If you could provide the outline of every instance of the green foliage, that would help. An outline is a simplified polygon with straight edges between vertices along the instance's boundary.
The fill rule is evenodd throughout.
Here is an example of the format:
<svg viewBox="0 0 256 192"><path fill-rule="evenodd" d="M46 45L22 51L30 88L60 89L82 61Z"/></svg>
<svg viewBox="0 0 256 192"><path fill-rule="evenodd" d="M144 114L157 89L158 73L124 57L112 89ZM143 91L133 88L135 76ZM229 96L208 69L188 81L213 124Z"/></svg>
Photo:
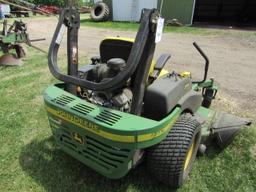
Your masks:
<svg viewBox="0 0 256 192"><path fill-rule="evenodd" d="M85 1L84 6L92 7L94 4L94 2L93 1L88 1L90 2L86 2Z"/></svg>
<svg viewBox="0 0 256 192"><path fill-rule="evenodd" d="M37 5L53 5L59 7L65 7L67 4L67 0L30 0L28 1ZM76 5L79 7L83 5L83 1L81 0L75 0Z"/></svg>

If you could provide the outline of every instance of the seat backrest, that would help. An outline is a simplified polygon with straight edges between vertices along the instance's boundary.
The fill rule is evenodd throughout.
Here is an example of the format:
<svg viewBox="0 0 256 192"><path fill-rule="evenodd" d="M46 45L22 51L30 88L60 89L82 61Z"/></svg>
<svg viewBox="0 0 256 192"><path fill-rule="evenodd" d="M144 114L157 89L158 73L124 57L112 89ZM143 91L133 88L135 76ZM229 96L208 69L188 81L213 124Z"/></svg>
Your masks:
<svg viewBox="0 0 256 192"><path fill-rule="evenodd" d="M134 39L128 38L114 37L110 37L103 40L100 45L100 52L101 62L106 63L107 63L107 61L113 58L122 58L126 63L128 59L133 45ZM152 74L156 63L154 59L150 68L149 75Z"/></svg>
<svg viewBox="0 0 256 192"><path fill-rule="evenodd" d="M114 38L107 38L102 41L100 45L100 54L101 60L104 64L105 63L110 59L115 58L122 58L126 63L128 59L133 45L133 39Z"/></svg>

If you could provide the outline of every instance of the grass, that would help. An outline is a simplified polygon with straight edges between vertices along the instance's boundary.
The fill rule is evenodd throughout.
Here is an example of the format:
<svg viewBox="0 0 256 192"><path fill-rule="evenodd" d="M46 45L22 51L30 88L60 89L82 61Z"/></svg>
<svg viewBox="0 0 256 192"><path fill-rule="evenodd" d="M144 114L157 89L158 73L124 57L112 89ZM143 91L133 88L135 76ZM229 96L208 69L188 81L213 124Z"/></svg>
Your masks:
<svg viewBox="0 0 256 192"><path fill-rule="evenodd" d="M56 146L52 138L43 102L42 94L46 87L56 81L50 74L47 67L47 61L46 56L38 52L29 49L29 54L25 62L23 67L11 68L0 68L0 147L0 192L13 191L49 191L53 192L58 191L99 191L142 192L155 192L170 191L170 189L162 185L156 183L147 172L144 164L132 171L125 177L119 180L112 181L99 175L63 152ZM188 181L178 190L179 192L194 191L226 191L246 191L251 192L256 191L256 145L255 141L256 131L256 126L246 129L241 132L241 133L227 149L217 154L215 150L211 150L209 154L198 158L195 164Z"/></svg>
<svg viewBox="0 0 256 192"><path fill-rule="evenodd" d="M221 35L225 37L228 36L233 35L237 37L238 38L245 38L242 36L246 36L246 38L252 39L254 43L255 41L256 34L255 30L245 30L241 32L241 28L240 30L236 30L236 28L232 29L227 29L227 26L217 26L210 28L212 27L186 26L180 26L182 27L174 26L165 26L164 29L164 33L174 33L189 34L205 36L212 35ZM137 31L139 26L139 23L129 22L115 22L111 21L101 22L95 22L91 20L89 14L82 14L81 17L81 26L92 27L108 29L111 29L123 31Z"/></svg>
<svg viewBox="0 0 256 192"><path fill-rule="evenodd" d="M131 22L115 22L111 21L101 22L95 22L91 20L89 15L88 14L85 14L81 15L81 26L96 27L98 28L113 29L125 31L129 30L132 31L137 31L139 26L139 23ZM181 26L183 27L169 26L165 26L164 31L165 32L187 33L193 34L204 35L215 34L215 32L214 31L202 28L195 27Z"/></svg>
<svg viewBox="0 0 256 192"><path fill-rule="evenodd" d="M137 31L139 26L139 23L125 22L114 22L110 21L104 22L95 22L88 18L82 18L81 21L81 26L95 27L109 29L113 29L125 31L129 30L132 31ZM165 26L164 31L165 32L166 32L187 33L192 34L204 35L215 34L214 32L206 29L201 28L184 26L180 27L172 26Z"/></svg>

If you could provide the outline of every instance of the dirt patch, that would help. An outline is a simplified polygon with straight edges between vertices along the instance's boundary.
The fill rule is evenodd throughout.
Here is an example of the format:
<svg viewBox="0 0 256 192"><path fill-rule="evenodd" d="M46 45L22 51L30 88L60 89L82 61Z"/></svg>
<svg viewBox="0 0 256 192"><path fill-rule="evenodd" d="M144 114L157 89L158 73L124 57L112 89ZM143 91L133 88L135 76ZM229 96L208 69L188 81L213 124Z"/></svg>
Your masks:
<svg viewBox="0 0 256 192"><path fill-rule="evenodd" d="M166 68L180 71L187 70L192 71L193 77L197 78L202 77L204 61L202 59L194 49L192 43L195 41L201 46L210 59L209 77L214 77L219 86L221 95L223 95L227 98L231 98L237 103L239 108L249 111L254 114L256 114L256 83L255 79L256 69L256 37L255 33L246 31L232 30L224 30L216 35L203 36L188 34L168 33L164 34L162 42L157 45L156 56L157 57L162 53L171 53L172 57L169 62ZM117 36L134 37L136 32L130 31L118 31L109 29L105 29L86 27L82 27L79 36L79 46L80 56L87 57L98 55L98 47L101 40L107 36ZM47 19L35 19L28 21L29 30L32 38L44 37L48 40L36 44L47 51L57 22L57 18L49 18ZM65 54L65 45L62 49L62 54ZM65 37L62 42L65 44ZM85 64L86 61L79 62Z"/></svg>

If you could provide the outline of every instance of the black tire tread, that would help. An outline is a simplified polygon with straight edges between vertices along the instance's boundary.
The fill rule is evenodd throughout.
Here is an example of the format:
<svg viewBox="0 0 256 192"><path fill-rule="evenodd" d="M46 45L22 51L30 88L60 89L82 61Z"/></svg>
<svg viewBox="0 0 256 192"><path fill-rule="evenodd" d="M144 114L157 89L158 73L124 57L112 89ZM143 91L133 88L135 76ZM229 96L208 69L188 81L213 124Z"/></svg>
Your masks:
<svg viewBox="0 0 256 192"><path fill-rule="evenodd" d="M196 133L200 127L200 124L188 114L183 114L173 126L171 130L165 139L157 145L150 148L147 152L147 165L149 170L159 181L169 185L174 188L179 187L183 181L183 168L186 155L187 151L190 146L192 140Z"/></svg>

